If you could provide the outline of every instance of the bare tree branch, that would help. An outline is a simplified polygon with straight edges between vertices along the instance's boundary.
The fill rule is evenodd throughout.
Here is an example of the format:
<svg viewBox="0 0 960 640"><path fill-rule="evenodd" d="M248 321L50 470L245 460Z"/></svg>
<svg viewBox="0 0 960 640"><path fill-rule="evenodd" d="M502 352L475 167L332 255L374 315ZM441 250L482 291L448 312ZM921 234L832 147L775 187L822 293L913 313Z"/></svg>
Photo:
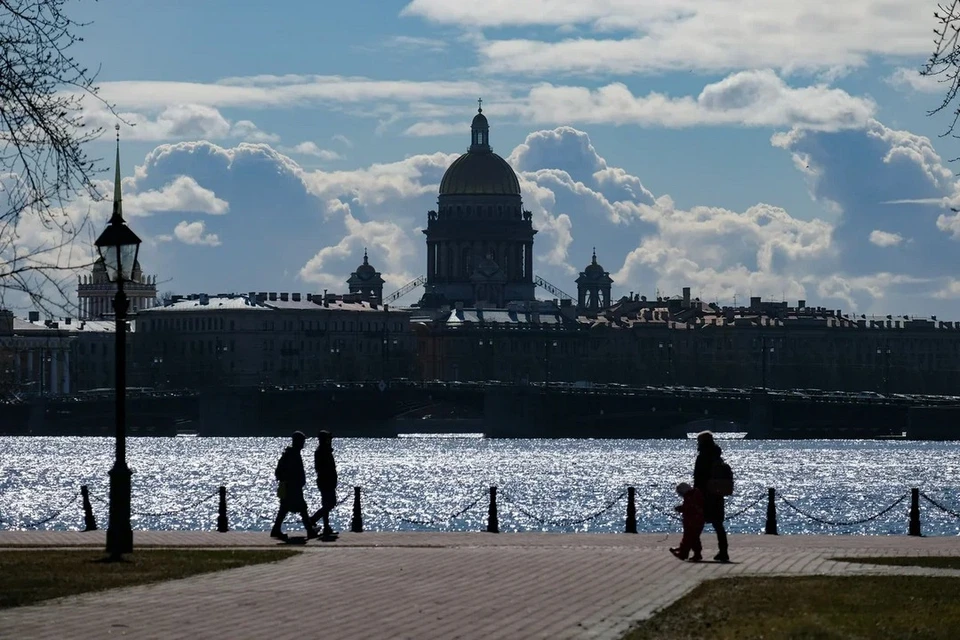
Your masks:
<svg viewBox="0 0 960 640"><path fill-rule="evenodd" d="M79 65L70 50L83 39L77 34L85 25L66 16L65 8L71 0L0 0L0 304L8 291L25 294L33 305L49 311L68 308L74 270L90 262L88 251L78 249L74 242L89 221L89 216L69 212L67 205L80 195L96 201L101 199L92 179L96 172L95 162L88 157L83 147L102 133L102 128L86 128L80 113L85 97L104 103L94 83L97 74Z"/></svg>

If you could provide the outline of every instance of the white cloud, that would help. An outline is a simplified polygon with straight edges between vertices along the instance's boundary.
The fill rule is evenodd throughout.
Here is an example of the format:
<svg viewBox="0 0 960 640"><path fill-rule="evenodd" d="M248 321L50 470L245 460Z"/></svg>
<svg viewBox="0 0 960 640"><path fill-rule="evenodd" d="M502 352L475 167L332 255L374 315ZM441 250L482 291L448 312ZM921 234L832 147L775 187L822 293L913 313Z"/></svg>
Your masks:
<svg viewBox="0 0 960 640"><path fill-rule="evenodd" d="M146 112L122 111L115 115L98 104L97 107L82 114L86 126L110 129L120 121L122 128L121 133L124 140L149 141L164 141L186 139L202 139L215 140L227 138L234 138L250 142L279 142L279 136L263 132L250 120L242 120L232 123L216 108L205 104L162 104L162 100L148 108Z"/></svg>
<svg viewBox="0 0 960 640"><path fill-rule="evenodd" d="M926 93L938 93L945 92L949 85L944 85L942 76L937 77L925 76L921 75L918 69L899 67L886 79L888 83L897 88Z"/></svg>
<svg viewBox="0 0 960 640"><path fill-rule="evenodd" d="M874 230L870 232L869 241L873 244L880 247L885 247L896 246L903 242L904 238L903 236L897 233L891 233L880 230Z"/></svg>
<svg viewBox="0 0 960 640"><path fill-rule="evenodd" d="M189 245L198 245L219 246L221 243L217 234L206 233L205 223L201 221L190 222L182 221L176 225L173 234L180 242Z"/></svg>
<svg viewBox="0 0 960 640"><path fill-rule="evenodd" d="M772 70L764 69L739 72L705 86L699 95L671 96L655 92L636 96L627 85L617 82L596 88L545 83L536 85L465 81L441 82L376 81L360 78L276 76L233 78L210 84L155 82L103 83L104 95L126 110L123 117L138 124L132 135L146 140L238 138L250 142L277 142L277 135L262 132L248 119L232 123L217 110L227 107L290 107L326 104L334 108L349 104L352 116L377 119L379 133L405 120L404 134L412 136L434 136L469 130L461 121L467 102L477 95L488 96L491 116L505 116L540 125L589 124L631 124L672 127L727 124L747 126L800 126L826 130L860 126L877 110L873 101L823 84L791 87ZM88 114L90 124L113 124L113 115L100 111ZM160 111L154 120L139 113Z"/></svg>
<svg viewBox="0 0 960 640"><path fill-rule="evenodd" d="M771 70L758 70L736 73L716 83L708 84L697 97L674 98L656 93L636 97L624 84L616 83L593 90L582 87L558 86L543 83L530 91L527 104L518 108L532 122L549 124L586 123L637 124L646 126L685 127L700 125L730 124L748 126L801 126L807 129L838 129L862 126L877 109L870 99L854 97L842 90L820 85L800 88L790 87Z"/></svg>
<svg viewBox="0 0 960 640"><path fill-rule="evenodd" d="M172 211L180 212L203 213L214 215L222 215L229 211L229 203L219 198L211 191L200 186L193 178L186 176L179 176L159 190L149 190L141 193L133 192L123 196L124 214L131 216L147 216L153 213ZM132 184L134 180L128 179L127 184Z"/></svg>
<svg viewBox="0 0 960 640"><path fill-rule="evenodd" d="M342 215L346 233L337 244L322 248L304 264L299 274L301 280L336 290L342 288L343 278L329 273L331 262L344 261L356 256L367 248L387 266L383 276L388 286L398 288L416 276L403 268L416 252L411 236L397 224L387 221L373 221L363 222L354 217L347 205L339 201L335 206Z"/></svg>
<svg viewBox="0 0 960 640"><path fill-rule="evenodd" d="M248 120L239 120L231 128L230 133L230 137L239 138L241 141L259 143L257 142L267 142L271 143L280 141L280 136L262 131L252 122Z"/></svg>
<svg viewBox="0 0 960 640"><path fill-rule="evenodd" d="M304 141L292 147L279 147L278 149L282 152L316 157L324 161L333 161L341 158L340 154L332 150L323 149L311 141Z"/></svg>
<svg viewBox="0 0 960 640"><path fill-rule="evenodd" d="M342 144L348 148L353 148L354 144L349 138L344 135L340 134L334 134L331 139Z"/></svg>
<svg viewBox="0 0 960 640"><path fill-rule="evenodd" d="M583 25L596 37L570 38L558 41L477 38L482 68L488 73L645 73L690 70L714 72L753 68L813 70L863 66L871 56L928 56L932 8L914 0L851 0L838 4L832 0L712 0L703 3L686 0L658 0L649 3L632 0L492 0L481 3L460 3L443 0L411 0L402 14L419 16L438 23L459 25L469 30L486 27ZM609 37L610 32L625 32L629 35L622 38Z"/></svg>
<svg viewBox="0 0 960 640"><path fill-rule="evenodd" d="M419 137L425 137L440 136L454 134L461 134L465 131L469 132L470 127L469 123L461 123L433 121L418 122L410 126L404 131L404 135Z"/></svg>
<svg viewBox="0 0 960 640"><path fill-rule="evenodd" d="M407 49L418 52L424 52L437 53L446 50L448 45L444 40L434 38L420 37L415 37L403 35L397 35L386 39L382 42L387 47L399 49Z"/></svg>
<svg viewBox="0 0 960 640"><path fill-rule="evenodd" d="M163 108L172 104L204 105L217 108L242 107L275 107L308 106L323 103L344 103L397 101L404 102L432 99L473 99L486 91L488 95L496 83L472 81L438 81L376 80L360 77L288 75L284 76L265 76L228 77L216 83L204 83L161 81L124 81L100 83L101 96L109 102L115 103L122 108L139 110Z"/></svg>

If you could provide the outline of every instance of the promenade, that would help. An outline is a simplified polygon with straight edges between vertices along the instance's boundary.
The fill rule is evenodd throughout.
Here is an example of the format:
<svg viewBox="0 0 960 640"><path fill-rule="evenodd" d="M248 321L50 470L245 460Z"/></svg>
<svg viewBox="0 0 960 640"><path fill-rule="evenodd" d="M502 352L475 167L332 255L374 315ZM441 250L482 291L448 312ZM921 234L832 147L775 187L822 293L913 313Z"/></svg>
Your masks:
<svg viewBox="0 0 960 640"><path fill-rule="evenodd" d="M683 596L703 580L732 575L792 575L915 574L960 576L960 571L838 563L830 559L838 556L909 555L960 555L960 537L731 535L731 564L679 562L666 550L679 542L679 534L425 533L344 532L336 542L311 541L302 546L276 543L266 533L137 531L134 539L137 547L282 547L303 549L304 553L279 563L251 566L182 580L71 597L34 606L0 610L0 638L306 638L311 637L413 639L617 639L633 624ZM57 548L89 546L103 548L105 533L0 531L0 548ZM705 533L705 557L713 557L716 537Z"/></svg>

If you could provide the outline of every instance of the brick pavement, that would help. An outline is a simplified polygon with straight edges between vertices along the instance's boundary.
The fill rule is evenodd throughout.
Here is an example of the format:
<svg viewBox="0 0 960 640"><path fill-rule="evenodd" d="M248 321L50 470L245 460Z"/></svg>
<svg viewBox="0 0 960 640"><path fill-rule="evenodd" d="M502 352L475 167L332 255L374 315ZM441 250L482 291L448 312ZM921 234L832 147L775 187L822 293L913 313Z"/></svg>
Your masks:
<svg viewBox="0 0 960 640"><path fill-rule="evenodd" d="M78 596L29 607L0 610L0 637L35 638L244 638L248 637L293 638L330 635L339 638L495 639L559 638L617 639L633 624L680 597L704 580L729 575L854 574L897 573L959 575L960 571L857 565L830 561L838 555L960 555L960 537L914 538L903 536L731 536L733 565L679 563L666 550L680 535L575 534L393 533L368 532L361 534L343 533L337 542L310 541L300 556L275 564L253 566L171 582ZM135 532L137 546L278 546L263 533ZM103 532L0 532L0 547L103 545ZM703 538L708 548L716 541L709 533Z"/></svg>

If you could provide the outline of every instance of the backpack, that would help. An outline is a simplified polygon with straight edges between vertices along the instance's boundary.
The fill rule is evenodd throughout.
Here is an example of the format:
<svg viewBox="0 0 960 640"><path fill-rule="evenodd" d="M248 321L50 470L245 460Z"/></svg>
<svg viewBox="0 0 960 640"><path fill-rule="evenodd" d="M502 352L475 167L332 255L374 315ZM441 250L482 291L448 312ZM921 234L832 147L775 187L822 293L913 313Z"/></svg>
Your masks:
<svg viewBox="0 0 960 640"><path fill-rule="evenodd" d="M275 471L275 479L282 482L287 479L289 463L288 460L288 451L286 448L278 461Z"/></svg>
<svg viewBox="0 0 960 640"><path fill-rule="evenodd" d="M722 496L731 496L734 491L734 482L732 469L721 457L712 464L711 475L708 486L710 493Z"/></svg>

